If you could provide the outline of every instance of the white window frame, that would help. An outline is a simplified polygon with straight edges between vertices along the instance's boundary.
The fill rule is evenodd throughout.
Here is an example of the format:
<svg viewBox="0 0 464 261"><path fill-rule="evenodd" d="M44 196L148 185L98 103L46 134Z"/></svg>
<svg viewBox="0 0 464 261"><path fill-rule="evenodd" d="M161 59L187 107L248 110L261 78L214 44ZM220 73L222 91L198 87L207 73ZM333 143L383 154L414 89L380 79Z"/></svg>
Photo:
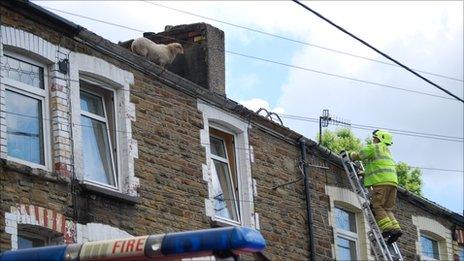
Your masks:
<svg viewBox="0 0 464 261"><path fill-rule="evenodd" d="M52 159L50 147L51 147L51 138L50 115L49 101L48 66L44 64L20 54L4 50L1 58L2 60L2 64L5 64L5 56L9 56L14 58L39 67L43 69L43 89L31 86L22 82L18 81L2 76L2 83L5 87L5 91L12 91L20 94L40 101L42 106L42 130L44 165L13 157L7 154L7 159L11 161L26 165L32 168L42 169L47 171L51 171L51 163Z"/></svg>
<svg viewBox="0 0 464 261"><path fill-rule="evenodd" d="M97 86L97 87L110 92L113 100L112 105L113 115L113 119L107 119L109 116L107 112L107 104L104 97L100 94L88 88L80 86L79 93L82 91L101 98L104 113L105 117L100 116L83 110L80 107L80 114L95 120L105 123L107 131L107 135L109 142L111 162L113 171L113 175L115 180L115 186L110 185L91 180L85 179L85 174L84 172L83 182L119 191L120 185L120 167L118 166L120 161L118 146L118 133L117 129L115 129L114 132L114 140L110 134L110 127L109 120L114 122L113 126L116 128L117 124L116 105L117 99L115 91L104 83L89 79L84 76L79 80L86 83ZM81 153L84 153L83 149Z"/></svg>
<svg viewBox="0 0 464 261"><path fill-rule="evenodd" d="M328 214L329 218L329 225L332 226L334 239L336 239L337 235L337 230L335 220L334 209L335 207L339 208L344 209L350 212L355 213L356 224L357 228L358 242L357 249L357 257L362 260L375 260L374 256L371 253L371 246L367 234L369 227L367 220L363 217L361 207L356 194L352 191L346 188L339 187L326 185L324 190L329 197L330 205L330 210ZM332 255L335 259L338 255L336 247L336 241L332 245Z"/></svg>
<svg viewBox="0 0 464 261"><path fill-rule="evenodd" d="M81 183L85 184L83 169L82 138L80 123L81 112L80 103L80 81L84 80L97 85L105 89L113 91L114 107L114 128L119 131L115 132L116 141L113 145L116 149L116 169L118 172L118 188L113 188L106 186L100 186L94 183L87 183L89 189L99 189L108 190L114 196L114 192L126 195L132 197L138 197L139 180L135 175L135 166L134 159L138 157L138 148L137 141L132 138L132 122L136 120L135 109L135 105L130 102L130 95L131 85L134 84L134 75L129 71L124 70L100 58L81 53L71 52L69 56L70 67L70 87L71 111L73 123L73 129L74 168L77 178Z"/></svg>
<svg viewBox="0 0 464 261"><path fill-rule="evenodd" d="M422 260L431 260L431 258L426 256L422 256L422 248L420 238L422 234L438 242L438 246L439 256L440 260L453 260L452 253L452 230L447 228L439 222L437 220L422 216L414 216L413 214L412 219L413 224L416 226L417 230L416 253L417 255L421 256Z"/></svg>
<svg viewBox="0 0 464 261"><path fill-rule="evenodd" d="M260 229L258 213L255 213L253 200L257 192L254 185L251 173L251 164L253 160L252 148L249 144L248 139L248 130L250 127L249 123L236 115L226 112L199 99L197 101L197 108L203 115L203 128L200 132L200 141L206 152L205 164L202 165L203 179L207 182L208 188L208 198L205 198L205 213L212 221L216 222L220 225L229 225L250 227ZM238 199L240 222L232 222L223 218L217 217L215 214L212 197L213 197L211 159L209 127L234 135L234 141L236 165L238 194Z"/></svg>
<svg viewBox="0 0 464 261"><path fill-rule="evenodd" d="M215 159L227 164L229 172L229 178L232 185L234 201L234 203L237 213L237 221L229 219L219 216L215 215L215 218L222 221L233 223L240 225L241 223L241 213L240 209L241 209L240 191L240 187L237 183L237 188L238 190L236 194L235 190L235 186L233 178L232 170L230 166L230 159L227 150L227 146L226 141L222 138L215 135L210 134L210 138L211 136L222 141L224 145L224 148L227 159L221 157L210 153L210 160ZM222 127L212 122L210 124L210 128L220 131L233 136L234 140L236 140L236 135ZM234 146L235 158L233 159L236 163L237 181L240 185L240 176L238 172L239 167L238 164L239 164L236 158L237 152L238 152L237 147L235 142L233 145ZM215 164L212 161L211 164Z"/></svg>
<svg viewBox="0 0 464 261"><path fill-rule="evenodd" d="M343 239L351 240L355 242L356 257L355 260L357 260L361 258L360 252L359 235L359 219L358 214L357 212L343 206L341 206L337 204L335 207L343 211L350 213L354 215L354 217L356 228L356 233L348 230L340 229L336 226L335 215L334 216L334 222L335 244L335 248L338 248L337 247L337 243L336 241L338 237L345 238ZM338 250L336 249L336 254L337 260L341 260L341 259L338 255Z"/></svg>

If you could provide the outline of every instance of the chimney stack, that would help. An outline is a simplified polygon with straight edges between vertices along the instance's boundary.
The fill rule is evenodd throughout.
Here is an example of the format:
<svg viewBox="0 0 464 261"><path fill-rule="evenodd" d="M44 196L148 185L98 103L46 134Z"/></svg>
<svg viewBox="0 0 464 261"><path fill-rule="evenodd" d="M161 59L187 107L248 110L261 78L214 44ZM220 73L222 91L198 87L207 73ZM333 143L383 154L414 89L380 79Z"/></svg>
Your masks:
<svg viewBox="0 0 464 261"><path fill-rule="evenodd" d="M179 75L207 89L215 92L221 95L225 96L225 64L224 41L224 31L205 23L197 23L195 24L172 26L169 25L165 27L165 31L158 33L144 33L144 37L148 38L156 43L169 44L167 43L178 42L184 47L184 54L178 54L173 63L165 67L170 71Z"/></svg>

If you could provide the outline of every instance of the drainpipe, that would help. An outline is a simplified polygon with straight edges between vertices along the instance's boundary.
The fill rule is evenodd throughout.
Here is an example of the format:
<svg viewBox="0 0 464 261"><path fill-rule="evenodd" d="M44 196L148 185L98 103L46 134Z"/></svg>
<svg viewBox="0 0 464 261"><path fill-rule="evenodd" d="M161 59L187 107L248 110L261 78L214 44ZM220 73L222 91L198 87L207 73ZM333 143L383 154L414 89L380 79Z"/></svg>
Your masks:
<svg viewBox="0 0 464 261"><path fill-rule="evenodd" d="M310 252L310 256L309 260L311 261L315 261L315 249L313 222L311 208L311 193L309 185L309 181L306 161L307 157L306 151L307 147L306 146L305 140L302 136L301 140L300 138L301 157L303 165L302 167L304 183L305 187L307 215L308 223L309 245Z"/></svg>

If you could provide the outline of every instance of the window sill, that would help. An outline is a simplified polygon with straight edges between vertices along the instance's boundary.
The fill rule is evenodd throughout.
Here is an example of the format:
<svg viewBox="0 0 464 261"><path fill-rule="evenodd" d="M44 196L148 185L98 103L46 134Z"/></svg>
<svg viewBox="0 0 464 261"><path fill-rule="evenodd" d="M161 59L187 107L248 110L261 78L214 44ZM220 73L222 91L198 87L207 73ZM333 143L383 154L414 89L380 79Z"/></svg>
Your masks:
<svg viewBox="0 0 464 261"><path fill-rule="evenodd" d="M95 185L88 183L82 183L82 187L83 187L85 191L94 193L108 198L120 200L120 201L131 204L136 204L140 202L140 201L139 197L131 196L120 192L105 188Z"/></svg>
<svg viewBox="0 0 464 261"><path fill-rule="evenodd" d="M223 219L215 217L210 217L210 221L211 227L215 228L218 227L224 227L237 226L241 226L241 224L237 222L230 221Z"/></svg>
<svg viewBox="0 0 464 261"><path fill-rule="evenodd" d="M64 177L56 173L45 170L42 168L37 168L33 167L28 164L21 163L8 159L0 159L0 167L4 169L4 170L8 170L19 173L32 176L37 177L44 179L48 181L66 183L70 182L70 177Z"/></svg>

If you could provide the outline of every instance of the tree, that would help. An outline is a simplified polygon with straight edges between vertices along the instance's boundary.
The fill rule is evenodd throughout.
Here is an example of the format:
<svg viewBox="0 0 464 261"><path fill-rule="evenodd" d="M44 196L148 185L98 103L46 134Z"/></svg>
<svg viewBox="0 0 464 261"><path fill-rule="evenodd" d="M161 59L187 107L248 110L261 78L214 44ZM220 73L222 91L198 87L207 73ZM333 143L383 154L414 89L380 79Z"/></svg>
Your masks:
<svg viewBox="0 0 464 261"><path fill-rule="evenodd" d="M332 132L332 131L328 130L324 130L322 137L321 145L329 149L337 154L344 150L347 151L359 151L362 147L362 143L360 139L356 137L352 131L347 128L342 128Z"/></svg>
<svg viewBox="0 0 464 261"><path fill-rule="evenodd" d="M334 131L324 130L322 137L321 145L329 149L335 153L339 153L344 150L349 152L354 151L358 151L362 148L363 144L359 138L357 138L351 130L347 128L341 128ZM422 176L421 170L417 168L413 168L404 162L400 162L396 164L396 170L397 172L399 185L409 191L418 195L421 195L422 181ZM365 139L365 144L371 144L373 140L369 137Z"/></svg>
<svg viewBox="0 0 464 261"><path fill-rule="evenodd" d="M411 167L406 163L402 162L398 162L396 166L396 169L398 177L398 181L401 186L407 190L418 195L422 195L421 188L422 190L422 174L420 169Z"/></svg>

